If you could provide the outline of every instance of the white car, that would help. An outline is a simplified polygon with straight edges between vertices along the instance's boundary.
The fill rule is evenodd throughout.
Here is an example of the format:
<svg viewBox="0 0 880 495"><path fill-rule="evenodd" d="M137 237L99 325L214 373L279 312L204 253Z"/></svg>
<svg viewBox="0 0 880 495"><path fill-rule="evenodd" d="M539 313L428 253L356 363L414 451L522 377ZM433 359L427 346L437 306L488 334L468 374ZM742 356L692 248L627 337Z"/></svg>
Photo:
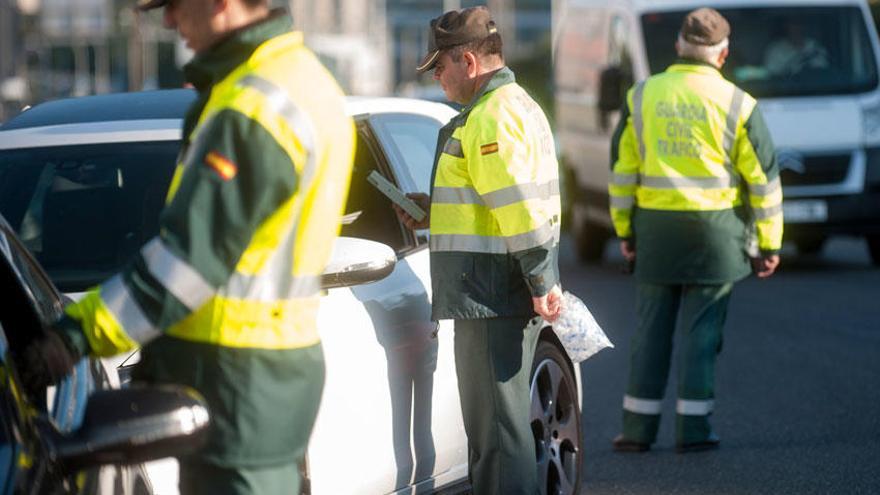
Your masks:
<svg viewBox="0 0 880 495"><path fill-rule="evenodd" d="M467 442L462 423L454 363L452 321L433 322L430 318L431 290L427 231L413 232L399 223L387 199L365 179L375 169L405 192L428 192L438 129L456 113L447 105L412 99L351 97L346 108L357 124L358 143L350 193L340 240L327 273L319 320L326 361L326 385L304 468L306 493L331 495L448 492L467 489ZM186 89L107 95L49 102L32 108L0 127L0 210L62 291L74 296L120 269L145 241L157 234L158 217L175 162L181 136L181 118L196 94ZM532 382L532 429L535 433L536 463L544 493L577 494L582 468L579 370L569 361L550 327L545 325L536 350ZM156 493L174 493L176 476L153 469L151 480Z"/></svg>

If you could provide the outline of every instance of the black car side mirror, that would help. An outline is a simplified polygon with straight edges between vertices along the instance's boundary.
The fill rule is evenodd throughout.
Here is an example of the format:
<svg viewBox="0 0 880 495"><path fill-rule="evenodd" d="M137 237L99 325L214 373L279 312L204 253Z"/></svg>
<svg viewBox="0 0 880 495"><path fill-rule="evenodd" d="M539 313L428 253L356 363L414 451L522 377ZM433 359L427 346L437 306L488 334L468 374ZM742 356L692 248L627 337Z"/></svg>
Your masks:
<svg viewBox="0 0 880 495"><path fill-rule="evenodd" d="M67 472L75 472L84 468L106 464L131 464L164 457L184 455L197 449L204 442L209 421L209 414L203 398L195 391L185 387L168 385L156 386L141 386L135 385L128 388L99 391L90 396L86 408L83 424L79 429L67 435L54 433L50 446L56 459L62 464Z"/></svg>

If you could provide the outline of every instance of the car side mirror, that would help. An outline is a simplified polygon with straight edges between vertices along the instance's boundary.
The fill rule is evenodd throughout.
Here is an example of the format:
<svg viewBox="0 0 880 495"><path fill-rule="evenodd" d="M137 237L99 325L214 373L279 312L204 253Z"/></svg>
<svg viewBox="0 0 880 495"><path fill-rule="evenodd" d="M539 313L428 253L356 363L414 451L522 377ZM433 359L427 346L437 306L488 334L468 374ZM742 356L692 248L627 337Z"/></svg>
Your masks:
<svg viewBox="0 0 880 495"><path fill-rule="evenodd" d="M50 444L55 456L68 472L75 472L84 468L106 464L131 464L160 458L187 454L201 446L205 439L210 417L203 398L193 389L176 385L148 386L136 385L128 388L97 391L89 397L82 426L67 436L54 432Z"/></svg>
<svg viewBox="0 0 880 495"><path fill-rule="evenodd" d="M352 286L381 280L392 272L396 263L396 256L392 248L384 244L364 239L345 237L340 237L336 239L331 257L322 276L321 285L323 289Z"/></svg>

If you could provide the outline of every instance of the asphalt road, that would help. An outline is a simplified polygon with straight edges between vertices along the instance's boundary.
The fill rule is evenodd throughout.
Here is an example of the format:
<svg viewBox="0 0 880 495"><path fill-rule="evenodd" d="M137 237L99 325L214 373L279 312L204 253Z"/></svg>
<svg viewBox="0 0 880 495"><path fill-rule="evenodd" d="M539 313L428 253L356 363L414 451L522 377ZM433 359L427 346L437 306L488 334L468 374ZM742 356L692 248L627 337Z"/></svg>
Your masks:
<svg viewBox="0 0 880 495"><path fill-rule="evenodd" d="M628 374L629 344L635 322L633 277L622 275L616 245L609 243L604 264L587 267L576 262L569 243L564 240L561 265L564 286L584 299L617 348L602 351L582 364L583 382L584 474L581 493L595 495L632 494L880 494L880 270L871 265L864 241L842 238L831 240L821 255L799 258L786 247L780 271L770 280L747 279L735 287L724 335L724 349L717 364L715 428L722 440L720 451L681 455L674 452L674 364L665 402L658 442L650 453L624 454L612 452L610 441L620 430L620 407Z"/></svg>

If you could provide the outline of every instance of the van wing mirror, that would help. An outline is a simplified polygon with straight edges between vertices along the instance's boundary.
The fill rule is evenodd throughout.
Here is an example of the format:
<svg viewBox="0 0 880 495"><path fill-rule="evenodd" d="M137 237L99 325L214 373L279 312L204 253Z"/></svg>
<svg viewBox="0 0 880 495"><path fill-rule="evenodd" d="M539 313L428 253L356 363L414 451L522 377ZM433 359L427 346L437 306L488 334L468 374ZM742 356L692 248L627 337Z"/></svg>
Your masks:
<svg viewBox="0 0 880 495"><path fill-rule="evenodd" d="M625 76L623 70L618 66L608 66L600 74L599 86L598 105L599 109L603 112L610 112L618 110L622 107L628 86L625 86Z"/></svg>
<svg viewBox="0 0 880 495"><path fill-rule="evenodd" d="M204 442L209 421L209 414L203 398L192 389L176 385L148 386L136 386L126 388L97 391L89 397L82 426L69 435L54 433L50 445L56 457L68 472L75 472L84 468L106 464L131 464L171 456L179 456L194 451Z"/></svg>
<svg viewBox="0 0 880 495"><path fill-rule="evenodd" d="M396 262L396 256L392 248L384 244L364 239L348 237L338 237L335 242L331 257L322 276L321 285L323 289L352 286L381 280L390 274L394 269Z"/></svg>

